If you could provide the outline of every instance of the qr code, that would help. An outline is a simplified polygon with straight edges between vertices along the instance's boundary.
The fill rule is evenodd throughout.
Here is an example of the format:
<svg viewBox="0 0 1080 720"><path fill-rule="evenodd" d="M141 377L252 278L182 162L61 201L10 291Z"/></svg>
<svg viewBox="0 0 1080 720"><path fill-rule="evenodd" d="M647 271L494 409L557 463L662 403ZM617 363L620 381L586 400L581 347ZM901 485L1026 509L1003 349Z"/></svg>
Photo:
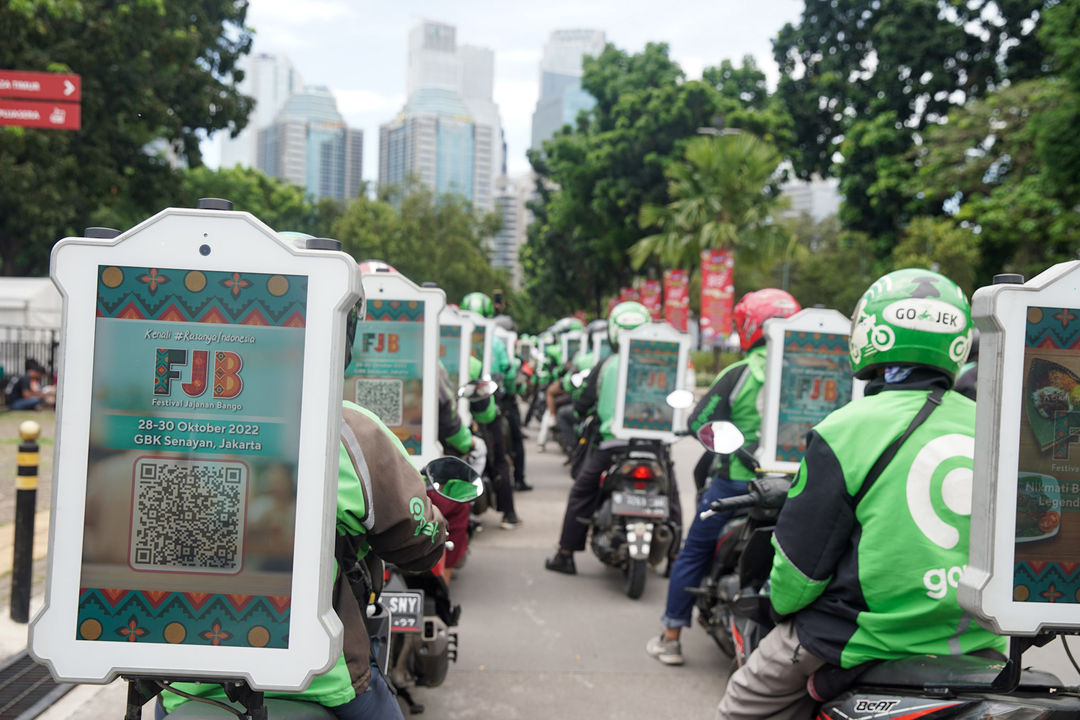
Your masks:
<svg viewBox="0 0 1080 720"><path fill-rule="evenodd" d="M131 566L139 570L178 571L232 574L241 570L243 556L242 549L247 498L248 468L244 463L232 462L177 460L161 458L139 458L136 463L130 553Z"/></svg>
<svg viewBox="0 0 1080 720"><path fill-rule="evenodd" d="M356 380L355 395L355 403L373 412L385 424L389 426L400 426L404 423L402 417L403 395L403 382L399 379L371 379L364 378Z"/></svg>

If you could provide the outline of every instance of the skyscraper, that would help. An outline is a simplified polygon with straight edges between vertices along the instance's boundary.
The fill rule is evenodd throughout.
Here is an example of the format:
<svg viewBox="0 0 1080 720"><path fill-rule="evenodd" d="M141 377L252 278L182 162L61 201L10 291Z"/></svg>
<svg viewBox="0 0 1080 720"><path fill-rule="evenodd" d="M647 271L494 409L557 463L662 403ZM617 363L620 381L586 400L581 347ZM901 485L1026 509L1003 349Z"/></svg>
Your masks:
<svg viewBox="0 0 1080 720"><path fill-rule="evenodd" d="M309 196L316 198L326 197L345 200L356 196L361 185L363 131L347 128L332 95L326 87L310 86L291 95L270 125L258 133L257 167L269 175L283 179L305 188Z"/></svg>
<svg viewBox="0 0 1080 720"><path fill-rule="evenodd" d="M511 179L504 175L499 178L498 192L495 198L495 212L499 215L502 222L500 230L487 243L492 267L509 270L512 285L516 290L523 286L523 276L519 253L526 240L526 232L531 216L526 207L526 203L532 193L532 179L528 174Z"/></svg>
<svg viewBox="0 0 1080 720"><path fill-rule="evenodd" d="M403 184L411 174L438 192L455 192L466 197L480 210L493 210L497 178L504 164L503 136L498 108L493 101L494 56L490 49L457 44L456 29L450 25L426 21L410 30L409 36L406 105L395 119L380 126L379 184Z"/></svg>
<svg viewBox="0 0 1080 720"><path fill-rule="evenodd" d="M227 132L221 134L220 166L227 169L235 166L256 167L258 131L268 127L291 95L302 87L302 80L287 56L277 54L259 53L247 57L242 60L245 76L240 85L241 92L253 98L255 103L247 125L236 138L231 138Z"/></svg>
<svg viewBox="0 0 1080 720"><path fill-rule="evenodd" d="M573 124L579 112L591 108L595 103L595 99L581 88L582 62L585 55L597 56L603 51L605 44L605 34L601 31L584 29L554 30L545 45L540 67L540 95L533 115L531 148L540 149L543 141L551 137L564 125Z"/></svg>

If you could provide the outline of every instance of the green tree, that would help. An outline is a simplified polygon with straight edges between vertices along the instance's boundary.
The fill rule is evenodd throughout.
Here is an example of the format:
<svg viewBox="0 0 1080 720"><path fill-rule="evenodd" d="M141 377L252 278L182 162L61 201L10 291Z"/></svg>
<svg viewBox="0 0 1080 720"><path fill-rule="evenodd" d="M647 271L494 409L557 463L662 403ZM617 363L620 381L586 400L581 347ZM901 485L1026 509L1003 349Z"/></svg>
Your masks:
<svg viewBox="0 0 1080 720"><path fill-rule="evenodd" d="M1060 181L1059 177L1047 171L1046 155L1054 149L1039 146L1038 134L1046 128L1042 121L1059 113L1070 92L1065 82L1055 77L1014 84L950 114L948 123L927 130L925 141L915 154L916 172L910 183L910 194L916 198L919 211L928 215L949 215L955 224L977 234L979 251L975 285L988 283L995 273L1015 271L1030 276L1054 263L1073 258L1080 217L1074 200L1076 188ZM1073 151L1077 142L1074 131L1058 137L1057 147L1063 155Z"/></svg>
<svg viewBox="0 0 1080 720"><path fill-rule="evenodd" d="M683 159L668 166L666 173L670 202L665 205L646 204L641 211L641 226L658 228L659 232L641 239L629 250L634 268L640 268L648 258L655 256L666 266L696 269L703 249L734 249L738 268L759 266L773 259L777 252L785 249L790 236L774 219L785 204L772 186L781 157L771 145L748 133L696 137L686 145Z"/></svg>
<svg viewBox="0 0 1080 720"><path fill-rule="evenodd" d="M893 269L913 267L929 269L947 276L959 285L969 296L976 288L976 273L980 254L979 237L970 228L959 227L951 220L926 217L918 217L905 227L900 241L892 252Z"/></svg>
<svg viewBox="0 0 1080 720"><path fill-rule="evenodd" d="M532 206L535 220L529 228L528 243L522 253L528 296L553 317L583 308L602 316L608 298L631 281L634 269L627 260L628 249L649 232L640 227L642 206L668 204L666 167L682 155L684 146L703 128L741 128L766 137L782 137L788 124L780 106L768 97L763 74L748 58L738 68L729 61L706 71L703 80L687 80L664 44L649 44L641 53L629 54L609 44L598 57L585 59L582 87L597 99L595 107L579 116L575 128L567 128L545 143L542 152L530 152L530 160L537 175L537 200Z"/></svg>
<svg viewBox="0 0 1080 720"><path fill-rule="evenodd" d="M381 188L379 198L373 199L362 195L351 202L333 228L334 237L342 241L343 249L359 261L380 260L388 263L415 283L434 282L446 292L448 302L458 303L466 293L477 290L491 294L494 289L508 287L506 273L492 269L484 242L499 229L499 219L493 214L480 215L474 212L470 204L459 195L437 194L420 183L413 181L402 187Z"/></svg>
<svg viewBox="0 0 1080 720"><path fill-rule="evenodd" d="M820 304L850 316L859 297L886 268L874 258L873 244L866 234L844 229L835 215L816 222L807 214L787 219L788 229L795 238L795 247L788 270L790 281L789 290L805 308ZM779 285L780 278L775 276L770 284Z"/></svg>
<svg viewBox="0 0 1080 720"><path fill-rule="evenodd" d="M968 2L941 2L937 0L807 0L799 25L785 25L774 42L774 54L781 72L777 93L795 122L791 158L796 173L803 178L836 174L846 187L845 226L870 233L879 240L879 253L886 253L903 221L904 198L896 196L904 175L898 164L924 128L943 119L952 109L1005 83L1037 76L1044 71L1044 54L1033 28L1039 23L1042 10L1054 4L1054 0L972 0ZM877 119L890 112L887 123ZM862 190L874 192L868 201Z"/></svg>
<svg viewBox="0 0 1080 720"><path fill-rule="evenodd" d="M44 273L52 244L63 235L78 234L97 217L139 220L176 201L181 182L162 149L167 148L191 166L200 165L199 139L218 130L239 130L244 124L252 103L238 92L236 62L250 49L251 35L244 25L247 3L243 0L195 0L183 3L148 0L136 2L105 2L101 0L15 0L0 5L0 67L28 70L74 72L82 76L81 131L73 132L0 127L0 269L5 274ZM164 144L151 150L155 140Z"/></svg>

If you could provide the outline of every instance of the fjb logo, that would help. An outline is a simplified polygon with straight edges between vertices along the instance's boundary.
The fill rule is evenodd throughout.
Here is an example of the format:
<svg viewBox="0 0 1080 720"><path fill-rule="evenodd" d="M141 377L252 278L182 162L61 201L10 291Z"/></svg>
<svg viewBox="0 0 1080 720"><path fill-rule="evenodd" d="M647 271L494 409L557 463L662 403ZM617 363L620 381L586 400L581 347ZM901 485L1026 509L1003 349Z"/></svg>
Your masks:
<svg viewBox="0 0 1080 720"><path fill-rule="evenodd" d="M362 353L398 353L400 346L398 333L369 332L360 333L359 342Z"/></svg>
<svg viewBox="0 0 1080 720"><path fill-rule="evenodd" d="M179 381L181 389L187 396L195 398L203 395L210 384L210 351L158 348L156 354L154 394L160 396L169 396L172 392L173 381ZM243 364L240 354L228 351L214 351L213 356L213 386L212 397L228 399L236 397L242 391L243 383L240 374Z"/></svg>

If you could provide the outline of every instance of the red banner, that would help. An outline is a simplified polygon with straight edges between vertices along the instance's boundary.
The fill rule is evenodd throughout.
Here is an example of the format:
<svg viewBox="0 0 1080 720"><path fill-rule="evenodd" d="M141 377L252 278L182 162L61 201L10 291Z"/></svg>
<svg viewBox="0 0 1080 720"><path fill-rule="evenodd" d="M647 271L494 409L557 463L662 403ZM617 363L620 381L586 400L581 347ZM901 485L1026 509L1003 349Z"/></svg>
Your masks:
<svg viewBox="0 0 1080 720"><path fill-rule="evenodd" d="M572 316L580 320L584 324L586 323L587 315L586 310L579 310L574 312Z"/></svg>
<svg viewBox="0 0 1080 720"><path fill-rule="evenodd" d="M670 269L664 271L664 319L679 331L686 333L687 329L689 304L688 275L686 271L681 269Z"/></svg>
<svg viewBox="0 0 1080 720"><path fill-rule="evenodd" d="M733 302L733 255L732 251L711 249L702 251L701 260L701 315L700 322L701 342L703 346L714 346L719 340L731 334Z"/></svg>
<svg viewBox="0 0 1080 720"><path fill-rule="evenodd" d="M76 74L22 71L2 69L0 73L0 97L36 100L57 100L69 102L79 102L81 98L81 77Z"/></svg>
<svg viewBox="0 0 1080 720"><path fill-rule="evenodd" d="M639 302L639 294L636 288L630 287L623 287L620 291L618 298L618 302L625 302L630 301Z"/></svg>
<svg viewBox="0 0 1080 720"><path fill-rule="evenodd" d="M661 286L659 281L655 280L645 280L641 287L640 292L641 303L648 309L653 322L659 321L662 315Z"/></svg>

